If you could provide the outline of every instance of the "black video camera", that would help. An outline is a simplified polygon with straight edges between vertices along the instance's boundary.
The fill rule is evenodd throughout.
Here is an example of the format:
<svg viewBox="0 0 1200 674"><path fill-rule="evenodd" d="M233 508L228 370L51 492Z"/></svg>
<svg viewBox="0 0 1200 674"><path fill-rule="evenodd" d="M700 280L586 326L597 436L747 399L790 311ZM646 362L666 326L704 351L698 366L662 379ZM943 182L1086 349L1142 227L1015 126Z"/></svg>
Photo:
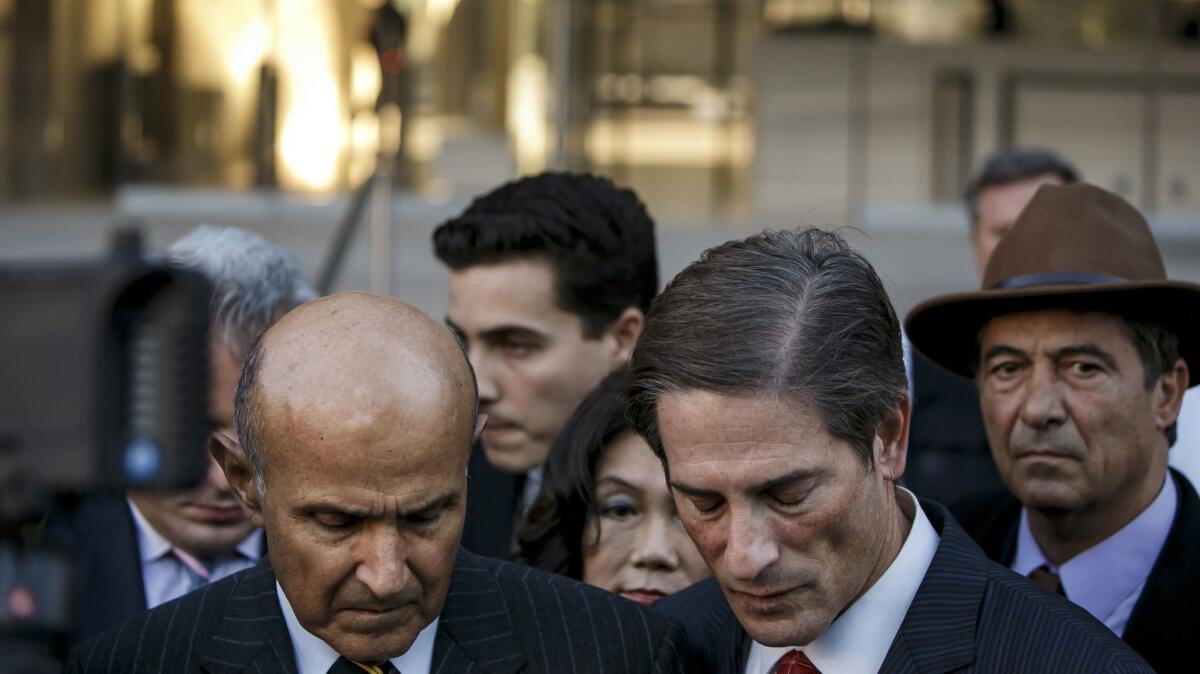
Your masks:
<svg viewBox="0 0 1200 674"><path fill-rule="evenodd" d="M64 656L62 643L73 622L71 562L35 546L36 525L61 493L139 488L182 488L199 483L206 469L209 428L207 413L210 285L197 273L144 261L137 232L121 232L116 237L111 258L70 264L11 264L0 267L0 495L0 672L49 670Z"/></svg>

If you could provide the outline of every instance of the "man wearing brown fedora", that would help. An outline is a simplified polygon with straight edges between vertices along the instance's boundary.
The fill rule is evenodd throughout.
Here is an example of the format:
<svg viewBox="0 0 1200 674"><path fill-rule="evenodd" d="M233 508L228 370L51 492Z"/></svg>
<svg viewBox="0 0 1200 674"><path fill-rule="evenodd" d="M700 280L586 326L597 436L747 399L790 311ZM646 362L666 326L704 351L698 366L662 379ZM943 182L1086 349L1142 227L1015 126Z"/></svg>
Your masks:
<svg viewBox="0 0 1200 674"><path fill-rule="evenodd" d="M1190 482L1167 464L1184 390L1200 381L1200 285L1167 280L1160 254L1145 219L1119 196L1083 183L1069 186L1042 186L988 261L980 291L938 296L915 307L906 320L907 334L918 351L946 369L975 380L992 457L1011 494L997 491L959 504L955 514L990 557L1075 602L1113 630L1160 671L1181 670L1190 659L1189 639L1200 629L1200 619L1191 604L1200 599L1200 500Z"/></svg>

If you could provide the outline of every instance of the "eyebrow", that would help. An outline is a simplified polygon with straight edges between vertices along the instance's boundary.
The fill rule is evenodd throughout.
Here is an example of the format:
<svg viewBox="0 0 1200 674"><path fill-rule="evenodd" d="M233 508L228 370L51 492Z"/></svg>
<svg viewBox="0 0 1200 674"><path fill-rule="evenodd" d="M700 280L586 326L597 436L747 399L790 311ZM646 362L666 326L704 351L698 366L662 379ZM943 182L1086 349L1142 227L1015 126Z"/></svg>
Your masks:
<svg viewBox="0 0 1200 674"><path fill-rule="evenodd" d="M817 476L820 471L811 469L799 469L752 486L749 491L756 493L770 490ZM672 480L670 484L675 489L689 496L698 497L707 497L720 495L716 492L695 487L680 482Z"/></svg>
<svg viewBox="0 0 1200 674"><path fill-rule="evenodd" d="M511 324L505 324L490 328L480 333L481 338L491 341L495 341L511 337L526 337L544 341L545 336L542 332L526 326ZM449 328L465 342L466 332L450 319L446 317L445 322Z"/></svg>
<svg viewBox="0 0 1200 674"><path fill-rule="evenodd" d="M1065 347L1052 352L1051 356L1058 360L1074 356L1091 356L1101 361L1109 368L1115 370L1117 366L1115 358L1108 352L1092 344L1083 344Z"/></svg>
<svg viewBox="0 0 1200 674"><path fill-rule="evenodd" d="M1007 355L1022 357L1027 357L1027 352L1008 345L996 345L987 349L983 355L983 360L985 361L998 356Z"/></svg>
<svg viewBox="0 0 1200 674"><path fill-rule="evenodd" d="M339 504L320 501L299 506L301 511L336 513L367 519L372 516L372 510L351 505ZM425 513L456 504L460 497L459 493L449 493L437 496L425 502L398 512L397 516L401 518Z"/></svg>
<svg viewBox="0 0 1200 674"><path fill-rule="evenodd" d="M618 488L621 488L633 491L641 491L640 488L625 480L616 476L605 476L597 481L596 486L598 488L603 485L608 485L610 484Z"/></svg>
<svg viewBox="0 0 1200 674"><path fill-rule="evenodd" d="M1054 350L1049 354L1055 361L1074 356L1090 356L1098 359L1111 369L1117 369L1115 358L1108 352L1090 343L1073 345ZM1008 345L996 345L991 347L984 353L983 361L1002 355L1010 355L1022 357L1029 355L1024 351Z"/></svg>

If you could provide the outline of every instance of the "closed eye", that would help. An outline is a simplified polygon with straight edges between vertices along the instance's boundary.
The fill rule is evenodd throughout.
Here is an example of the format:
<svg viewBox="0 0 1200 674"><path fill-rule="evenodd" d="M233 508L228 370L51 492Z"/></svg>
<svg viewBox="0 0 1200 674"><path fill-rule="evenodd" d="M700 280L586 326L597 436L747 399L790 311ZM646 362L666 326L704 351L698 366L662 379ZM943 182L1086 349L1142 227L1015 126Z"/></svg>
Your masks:
<svg viewBox="0 0 1200 674"><path fill-rule="evenodd" d="M331 512L318 512L313 514L312 518L323 528L334 531L343 531L351 529L359 523L360 519L359 517L343 513Z"/></svg>

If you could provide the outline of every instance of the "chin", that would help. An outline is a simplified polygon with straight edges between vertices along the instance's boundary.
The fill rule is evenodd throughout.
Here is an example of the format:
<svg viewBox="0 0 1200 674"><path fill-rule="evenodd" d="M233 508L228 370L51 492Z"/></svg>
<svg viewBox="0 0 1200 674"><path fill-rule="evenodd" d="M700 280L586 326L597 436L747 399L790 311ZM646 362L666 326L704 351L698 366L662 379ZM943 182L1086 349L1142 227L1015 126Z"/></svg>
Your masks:
<svg viewBox="0 0 1200 674"><path fill-rule="evenodd" d="M832 621L810 615L793 615L769 620L754 618L747 620L740 620L748 635L756 641L768 647L803 647L815 640L827 630Z"/></svg>
<svg viewBox="0 0 1200 674"><path fill-rule="evenodd" d="M526 448L498 447L490 445L485 442L483 446L485 454L490 464L501 471L514 474L524 473L541 464L531 459Z"/></svg>

